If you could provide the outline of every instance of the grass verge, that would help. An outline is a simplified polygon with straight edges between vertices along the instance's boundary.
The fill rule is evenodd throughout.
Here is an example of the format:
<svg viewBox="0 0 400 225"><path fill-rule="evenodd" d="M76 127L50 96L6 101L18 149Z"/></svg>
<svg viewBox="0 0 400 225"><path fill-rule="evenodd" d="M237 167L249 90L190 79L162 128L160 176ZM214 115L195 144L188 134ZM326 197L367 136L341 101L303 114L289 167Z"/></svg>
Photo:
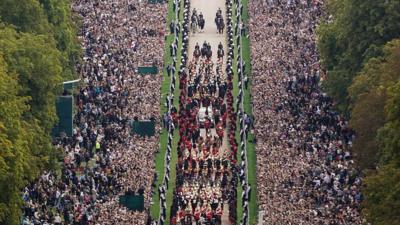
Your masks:
<svg viewBox="0 0 400 225"><path fill-rule="evenodd" d="M162 184L165 171L164 167L166 150L168 142L168 133L167 129L163 128L160 135L160 149L155 158L155 164L157 176L156 187L152 199L153 204L150 209L150 214L153 219L158 219L160 212L160 201L158 193L158 187ZM165 99L169 92L171 78L167 75L166 66L172 64L172 57L170 56L169 47L174 40L174 34L170 34L166 36L164 55L163 82L162 81L161 91L160 112L161 116L168 110L165 104ZM169 224L170 212L173 196L173 190L175 186L176 174L177 151L176 153L177 144L179 139L177 131L174 131L172 146L170 166L170 178L166 195L167 213L166 224ZM175 13L173 9L173 2L169 0L168 7L168 12L166 24L168 33L169 31L169 25L175 18ZM180 59L181 55L180 48L182 44L181 34L179 37L176 70L178 72L180 65ZM174 101L174 105L178 110L178 103L179 89L175 82ZM183 18L183 10L181 10L180 18Z"/></svg>
<svg viewBox="0 0 400 225"><path fill-rule="evenodd" d="M258 216L257 193L256 166L256 156L254 138L253 134L249 133L246 141L247 151L247 167L248 181L251 187L251 193L249 205L249 224L253 225L257 223ZM249 38L242 36L242 56L245 63L245 73L248 78L248 84L250 84L252 79L251 74L252 70L251 65L250 42ZM243 102L244 106L244 110L248 115L252 117L251 87L249 85L244 91L244 100ZM242 189L241 186L238 186L238 192L237 213L239 221L241 220L241 216L243 212L242 201L241 197L242 193ZM247 29L247 23L249 18L248 11L248 0L242 0L243 8L242 19ZM237 83L237 76L238 78L236 60L234 64L235 77L236 79L234 91L234 96L237 96L238 92ZM233 15L234 21L236 24L236 6L235 4ZM240 132L239 129L236 133L237 140L240 140ZM240 155L240 151L238 151L238 160L239 166L241 162ZM235 52L237 51L237 47L235 44Z"/></svg>

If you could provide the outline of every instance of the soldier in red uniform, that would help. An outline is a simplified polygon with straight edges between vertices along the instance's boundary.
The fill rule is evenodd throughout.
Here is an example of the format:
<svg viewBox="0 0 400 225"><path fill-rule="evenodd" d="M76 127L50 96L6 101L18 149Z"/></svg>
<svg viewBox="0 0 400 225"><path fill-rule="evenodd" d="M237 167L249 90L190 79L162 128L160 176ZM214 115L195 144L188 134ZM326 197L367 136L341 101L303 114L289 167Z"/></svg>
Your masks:
<svg viewBox="0 0 400 225"><path fill-rule="evenodd" d="M172 225L176 225L177 224L177 220L176 216L173 216L171 219L171 223Z"/></svg>
<svg viewBox="0 0 400 225"><path fill-rule="evenodd" d="M198 207L196 207L194 214L194 218L196 222L196 224L198 224L200 219L201 211L200 213L200 208Z"/></svg>
<svg viewBox="0 0 400 225"><path fill-rule="evenodd" d="M209 222L211 222L213 215L213 211L212 213L211 207L208 207L206 213L206 217Z"/></svg>
<svg viewBox="0 0 400 225"><path fill-rule="evenodd" d="M227 112L223 112L225 113L222 115L222 123L223 127L226 127L227 117Z"/></svg>

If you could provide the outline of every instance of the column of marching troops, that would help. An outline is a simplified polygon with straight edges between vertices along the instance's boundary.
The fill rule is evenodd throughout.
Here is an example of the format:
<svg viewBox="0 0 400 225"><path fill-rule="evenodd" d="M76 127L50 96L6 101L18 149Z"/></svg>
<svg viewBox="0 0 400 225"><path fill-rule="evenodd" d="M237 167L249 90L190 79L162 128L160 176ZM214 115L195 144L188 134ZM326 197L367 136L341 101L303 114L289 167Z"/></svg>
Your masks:
<svg viewBox="0 0 400 225"><path fill-rule="evenodd" d="M242 55L242 36L244 33L244 29L242 25L243 24L242 20L243 6L240 0L235 0L236 8L236 20L235 29L237 49L238 54L237 57L237 64L238 84L239 92L237 98L236 104L239 114L240 118L239 122L240 126L240 135L241 163L240 168L239 177L241 184L242 190L242 202L243 212L241 224L248 224L249 212L249 205L251 189L249 182L248 184L247 165L247 150L246 145L247 133L250 129L250 124L248 119L248 115L245 113L243 104L244 96L244 86L248 87L247 86L248 79L245 74L245 62Z"/></svg>
<svg viewBox="0 0 400 225"><path fill-rule="evenodd" d="M241 153L240 151L241 163L238 169L239 178L242 189L242 202L243 212L241 224L248 224L249 208L249 204L251 189L247 179L246 141L247 133L250 129L250 125L248 122L248 115L244 111L243 107L244 91L244 85L247 86L248 79L244 76L245 68L245 64L242 58L241 45L241 35L243 34L241 16L243 6L239 0L235 0L236 8L237 8L236 17L235 32L233 30L232 10L233 4L233 0L226 0L227 12L227 23L228 45L227 70L228 74L233 74L232 67L232 61L234 57L234 32L235 34L238 55L237 56L237 63L238 85L239 90L236 102L236 107L238 111L240 130L240 145ZM235 225L236 223L236 205L230 209L230 214L235 217Z"/></svg>
<svg viewBox="0 0 400 225"><path fill-rule="evenodd" d="M198 211L198 207L196 210L190 210L190 204L198 205L192 202L183 203L186 201L181 197L183 187L182 184L182 177L177 177L176 189L174 191L174 199L171 210L171 224L179 223L182 224L191 224L192 219L193 217L197 224L221 224L222 207L217 205L223 205L224 201L228 199L229 209L229 217L231 224L236 224L237 184L237 170L236 166L237 144L235 137L236 123L236 118L237 116L233 109L233 98L232 91L233 87L232 80L233 73L232 69L233 47L231 46L228 59L228 64L226 72L228 80L228 83L226 93L227 110L229 119L229 142L231 147L228 158L229 165L233 165L228 169L232 175L229 181L228 189L224 189L222 200L221 199L214 202L215 199L210 196L206 197L214 199L211 201L209 206ZM187 58L188 43L190 7L190 1L184 1L184 15L182 57L182 64L179 72L180 82L181 97L187 95L187 75L191 76L187 72L186 64L188 57ZM185 98L180 98L180 105L179 120L185 121L185 113L187 113L187 107L185 107ZM180 132L181 136L179 147L184 139L185 127L180 127ZM177 163L177 176L182 174L182 169ZM181 148L178 148L178 155L183 152ZM209 204L202 202L202 206L206 206Z"/></svg>
<svg viewBox="0 0 400 225"><path fill-rule="evenodd" d="M175 15L175 21L171 21L170 28L170 32L174 34L174 38L173 42L170 47L170 54L172 58L172 64L167 66L167 73L169 77L171 77L170 87L168 95L166 98L166 105L168 110L166 114L166 119L164 119L164 127L168 129L168 138L167 149L165 159L165 172L162 185L158 187L159 196L160 202L160 214L158 220L158 224L164 224L166 219L166 192L169 187L168 185L170 178L170 166L172 145L174 129L175 129L174 122L174 118L176 114L176 109L173 105L174 99L174 95L176 79L175 73L177 64L177 57L178 49L179 33L181 29L179 23L180 7L181 3L180 0L173 0L173 8ZM181 62L181 69L182 71L182 66L186 60L183 53L182 55ZM185 36L185 28L182 32L183 36ZM184 42L184 46L188 44Z"/></svg>
<svg viewBox="0 0 400 225"><path fill-rule="evenodd" d="M214 160L208 159L204 163L204 158L197 162L191 158L183 160L182 153L186 148L191 149L192 140L194 149L197 142L198 136L189 141L186 138L188 134L192 132L191 126L184 126L185 122L191 121L190 124L196 125L195 117L191 112L189 117L188 112L192 110L194 105L200 106L189 99L193 98L188 92L187 82L195 72L197 79L200 74L190 69L199 59L195 59L196 62L191 62L187 70L185 65L184 70L180 70L180 87L181 92L179 121L180 120L180 138L178 149L178 155L181 160L177 165L177 180L174 198L171 210L171 224L192 224L192 219L198 224L221 224L223 206L226 200L228 200L230 214L229 218L232 224L236 224L237 184L237 171L236 164L237 144L235 139L236 121L236 114L233 109L232 80L233 73L232 69L233 47L230 53L229 61L230 63L226 72L227 76L227 84L218 84L219 96L221 101L226 96L226 114L229 119L228 125L229 129L229 141L231 148L227 153L227 158L222 158L223 172L221 187L213 178L209 177L211 183L207 184L202 183L192 182L193 186L188 187L184 185L185 179L185 173L190 180L191 175L198 175L202 176L213 170L213 162L217 169L217 174L221 175L219 168L219 159ZM199 172L195 172L185 169L185 165L189 165L189 161L193 165L201 165ZM205 108L208 108L207 99L200 96L200 99L194 98L196 101L200 100ZM196 195L197 185L199 185L200 189L208 192L205 197L203 194ZM204 61L210 63L211 54L202 54ZM211 192L207 191L210 188L215 188L221 191ZM199 80L193 84L196 90L199 84ZM200 169L207 164L209 171ZM206 135L208 134L207 120L205 123ZM183 48L184 54L186 57L187 48ZM189 18L186 15L187 11L185 11L185 20ZM208 151L207 148L200 150L204 152ZM216 123L220 122L219 119L215 119ZM218 126L222 124L216 124L218 134ZM222 141L223 136L219 135ZM199 127L194 129L199 131ZM222 71L216 73L222 74ZM186 8L190 8L188 4ZM184 24L188 24L187 20ZM211 95L213 92L209 90Z"/></svg>
<svg viewBox="0 0 400 225"><path fill-rule="evenodd" d="M250 186L247 181L246 148L246 138L250 124L246 123L247 119L243 107L243 84L247 82L247 76L244 75L245 69L245 64L242 59L241 50L241 35L243 32L241 24L241 15L243 6L239 0L235 0L237 8L235 30L238 48L237 65L239 93L236 100L236 105L239 112L240 120L240 130L241 164L234 174L230 184L234 187L236 195L237 177L239 173L239 179L243 190L242 195L242 207L244 208L241 223L248 224L248 204L250 197ZM173 132L175 128L174 123L176 119L176 110L173 106L173 102L174 98L173 93L175 89L175 77L178 43L180 28L179 22L180 6L180 0L174 0L174 10L176 14L176 20L170 23L170 28L174 35L174 40L170 47L170 53L173 58L173 64L167 66L167 71L171 79L170 93L166 100L166 104L168 109L169 123L167 123L168 131L168 138L167 153L165 158L166 164L164 179L163 184L159 187L160 203L161 209L160 213L159 224L165 224L166 215L166 193L168 186L170 171L170 164L172 146ZM227 12L227 27L228 45L227 64L226 71L229 84L227 90L232 91L233 65L234 52L233 41L234 35L232 23L232 12L233 0L226 0ZM182 33L183 40L181 49L182 53L179 74L181 74L185 71L188 58L189 25L190 17L190 0L184 0L184 19ZM232 152L236 163L237 142L235 138L236 122L237 114L233 113L231 117L231 124L229 132L229 140ZM229 216L231 224L236 224L237 217L236 212L236 201L231 201L229 205Z"/></svg>
<svg viewBox="0 0 400 225"><path fill-rule="evenodd" d="M227 45L228 51L227 49L226 69L230 90L234 89L233 88L233 78L234 74L233 70L234 48L232 24L233 24L232 17L232 10L233 4L232 0L226 0L226 5L227 31L226 29L227 37ZM234 189L234 193L235 197L234 201L231 201L229 205L229 216L231 224L237 224L237 188L236 190L237 184L237 180L238 170L236 166L236 173L233 174L232 182L232 186ZM237 163L237 152L238 146L237 141L235 137L237 120L237 115L235 112L231 119L231 126L229 132L229 141L235 161L235 166ZM233 96L232 101L233 103Z"/></svg>

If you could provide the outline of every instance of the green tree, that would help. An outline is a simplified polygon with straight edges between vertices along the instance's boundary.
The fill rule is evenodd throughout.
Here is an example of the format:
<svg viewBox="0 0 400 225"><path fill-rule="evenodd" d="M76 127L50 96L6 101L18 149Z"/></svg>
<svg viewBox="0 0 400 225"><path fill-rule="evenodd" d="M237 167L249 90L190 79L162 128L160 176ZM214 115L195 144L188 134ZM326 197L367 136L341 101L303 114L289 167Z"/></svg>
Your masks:
<svg viewBox="0 0 400 225"><path fill-rule="evenodd" d="M355 139L352 151L355 155L357 159L357 164L362 168L374 168L376 161L377 163L378 147L378 143L376 139L377 132L380 127L384 125L384 107L385 95L384 91L377 89L368 92L360 95L359 98L352 111L352 114L350 122L351 127L356 131L357 138Z"/></svg>
<svg viewBox="0 0 400 225"><path fill-rule="evenodd" d="M60 52L55 48L55 44L51 38L41 35L34 35L26 33L18 33L11 28L0 25L0 47L3 51L4 58L9 67L10 71L15 71L19 76L19 83L21 86L20 95L25 96L31 96L30 104L31 110L24 114L25 118L39 121L39 124L44 127L46 131L50 131L56 121L55 100L57 94L61 92L61 88L62 76L61 78L62 66L60 60Z"/></svg>
<svg viewBox="0 0 400 225"><path fill-rule="evenodd" d="M75 65L79 58L80 50L76 34L76 28L72 19L69 0L0 0L0 18L5 24L15 26L16 31L20 32L44 35L48 36L49 39L54 38L57 48L61 53L60 59L63 65L63 74L64 80L76 78Z"/></svg>
<svg viewBox="0 0 400 225"><path fill-rule="evenodd" d="M375 225L396 225L400 224L400 175L399 162L393 161L375 171L371 171L364 180L365 189L364 190L365 196L363 212L369 222Z"/></svg>
<svg viewBox="0 0 400 225"><path fill-rule="evenodd" d="M400 38L388 43L383 49L383 56L370 59L365 65L362 71L353 79L353 83L349 88L349 94L351 113L350 125L356 132L357 137L354 143L353 150L358 159L358 164L363 168L374 168L376 164L382 159L383 152L379 145L377 137L378 132L389 119L385 119L385 108L394 108L387 105L388 101L394 97L387 97L393 95L393 87L400 79ZM388 130L383 130L380 132L388 132ZM384 138L388 137L385 135L380 135Z"/></svg>
<svg viewBox="0 0 400 225"><path fill-rule="evenodd" d="M63 71L63 79L72 79L76 77L75 66L80 57L80 46L77 40L76 27L72 19L71 9L69 0L40 0L40 2L43 6L49 22L52 28L52 32L57 44L57 48L61 51L62 55Z"/></svg>
<svg viewBox="0 0 400 225"><path fill-rule="evenodd" d="M54 39L48 36L17 32L13 28L0 24L0 31L1 67L2 71L1 84L3 89L0 93L0 132L2 140L0 142L1 159L0 192L0 216L2 216L0 224L19 224L22 203L21 191L29 182L34 180L43 169L50 166L49 157L53 155L54 149L51 143L50 131L57 120L55 105L56 95L61 92L61 81L62 65L60 59L60 53L57 49ZM2 78L8 75L8 79Z"/></svg>
<svg viewBox="0 0 400 225"><path fill-rule="evenodd" d="M18 95L22 87L18 84L18 78L16 74L8 72L6 63L0 54L0 194L0 223L12 225L20 223L20 208L22 201L20 191L27 183L35 178L40 170L37 164L40 160L33 155L30 146L33 141L35 134L34 126L23 120L23 114L29 111L29 103L30 97L23 97Z"/></svg>
<svg viewBox="0 0 400 225"><path fill-rule="evenodd" d="M358 163L362 168L369 168L367 175L365 179L363 192L365 196L363 212L369 222L373 224L392 225L400 223L400 217L398 212L400 211L400 39L396 39L384 45L382 57L372 58L366 63L361 71L353 80L352 84L349 88L349 94L351 113L350 125L356 132L356 138L353 149L356 154Z"/></svg>
<svg viewBox="0 0 400 225"><path fill-rule="evenodd" d="M50 133L57 119L55 107L56 96L61 93L61 81L76 78L75 65L80 55L80 47L77 40L76 28L72 19L69 0L0 0L0 224L9 225L20 224L22 200L21 190L30 182L34 181L44 168L52 168L59 153L52 146Z"/></svg>
<svg viewBox="0 0 400 225"><path fill-rule="evenodd" d="M3 22L7 24L11 24L15 26L17 31L32 33L41 34L48 34L50 30L50 26L47 20L46 15L39 1L35 0L0 0L0 15Z"/></svg>
<svg viewBox="0 0 400 225"><path fill-rule="evenodd" d="M325 90L337 101L338 108L343 112L347 113L349 103L348 94L348 88L356 74L362 69L364 64L370 59L382 55L382 46L389 41L400 36L400 1L396 0L330 0L328 3L328 14L332 15L333 19L325 22L320 27L318 33L319 37L318 48L320 53L322 64L328 71L328 76L324 86Z"/></svg>
<svg viewBox="0 0 400 225"><path fill-rule="evenodd" d="M400 163L400 81L393 86L389 88L388 93L388 97L385 108L386 114L386 122L385 126L380 129L378 133L378 139L380 143L381 151L380 163L386 163L392 160L396 160Z"/></svg>

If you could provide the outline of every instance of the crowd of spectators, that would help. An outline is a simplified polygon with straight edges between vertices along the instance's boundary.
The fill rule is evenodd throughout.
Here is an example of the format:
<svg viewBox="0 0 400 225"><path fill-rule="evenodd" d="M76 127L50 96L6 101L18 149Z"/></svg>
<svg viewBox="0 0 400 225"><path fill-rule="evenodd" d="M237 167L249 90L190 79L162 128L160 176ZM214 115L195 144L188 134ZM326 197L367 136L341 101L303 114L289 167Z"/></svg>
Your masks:
<svg viewBox="0 0 400 225"><path fill-rule="evenodd" d="M78 69L82 83L76 97L76 113L74 119L73 137L64 136L56 140L55 146L63 153L64 160L60 172L46 172L34 183L25 188L23 198L25 202L23 224L129 224L147 224L148 214L155 171L154 156L158 148L158 135L151 137L140 137L132 134L130 124L133 119L159 121L161 74L147 75L138 74L137 67L142 66L163 68L163 60L167 3L150 4L145 1L115 0L75 0L72 4L73 11L79 16L82 23L79 38L82 45L84 56ZM119 204L119 197L127 193L144 193L145 205L145 212L131 211Z"/></svg>
<svg viewBox="0 0 400 225"><path fill-rule="evenodd" d="M251 42L251 51L253 75L252 88L253 113L255 117L255 128L257 159L257 182L259 210L263 213L261 224L361 224L360 205L362 198L360 191L361 178L355 168L350 149L354 134L349 128L346 120L334 111L334 102L320 89L323 73L320 67L316 44L316 30L319 20L323 15L323 0L250 0L249 5L249 27Z"/></svg>
<svg viewBox="0 0 400 225"><path fill-rule="evenodd" d="M56 148L61 149L64 158L59 172L44 172L38 181L27 186L22 194L25 202L23 224L146 224L149 220L147 212L131 211L119 204L119 196L128 193L143 193L145 198L145 210L149 209L155 172L154 155L158 148L158 136L144 138L132 134L130 125L131 119L159 121L161 75L138 75L137 67L142 66L155 66L163 69L163 59L167 5L127 0L74 0L72 7L74 11L83 21L79 37L84 51L82 63L77 67L83 83L76 96L76 110L73 137L63 136L55 141ZM361 180L355 167L350 150L354 134L348 127L348 122L335 112L332 100L321 91L320 84L323 72L320 67L316 46L316 30L319 20L323 15L323 0L250 0L249 5L249 34L251 39L252 75L252 95L257 157L257 184L259 209L264 212L261 224L362 224L359 209L362 198L360 191ZM227 61L227 83L223 84L225 74L218 63L215 75L212 63L206 59L190 61L188 69L193 71L186 75L186 66L180 69L181 107L179 118L180 123L193 123L195 132L180 125L180 143L177 184L172 215L174 222L185 215L186 207L190 208L190 217L196 218L196 209L202 212L214 211L219 216L226 194L223 173L235 175L236 158L237 144L234 138L236 115L232 110L232 59ZM225 155L219 151L223 136L217 137L199 136L200 127L196 127L198 108L213 102L208 100L210 95L220 100L213 108L222 107L227 101L228 121L232 121L226 135L232 147L230 155ZM221 111L217 110L213 114L213 126L226 128ZM217 196L208 202L208 192L213 192ZM236 205L236 193L231 193L232 204ZM210 174L210 179L193 181ZM194 205L192 199L195 192L204 196L195 196ZM197 202L205 202L204 211ZM229 158L226 166L221 162ZM205 164L200 169L200 160ZM194 118L190 110L195 109ZM213 157L214 146L217 157ZM236 215L230 220L236 222Z"/></svg>

